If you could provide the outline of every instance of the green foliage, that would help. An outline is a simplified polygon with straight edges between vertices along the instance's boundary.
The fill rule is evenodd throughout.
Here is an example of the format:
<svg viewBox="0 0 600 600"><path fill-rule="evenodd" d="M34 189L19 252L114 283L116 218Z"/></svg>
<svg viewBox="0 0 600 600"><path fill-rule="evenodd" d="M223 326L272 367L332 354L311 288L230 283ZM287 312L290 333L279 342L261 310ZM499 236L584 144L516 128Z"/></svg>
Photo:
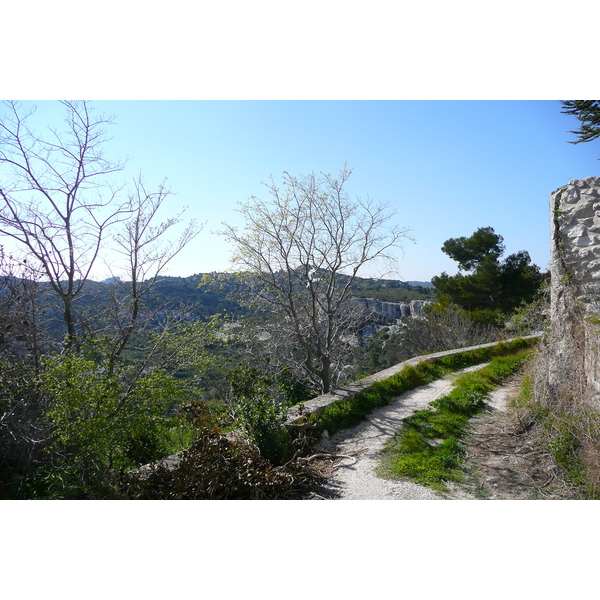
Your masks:
<svg viewBox="0 0 600 600"><path fill-rule="evenodd" d="M35 493L32 473L43 451L47 429L47 421L43 413L43 404L35 384L36 374L34 366L27 360L22 358L18 360L0 360L0 498L11 499L27 498Z"/></svg>
<svg viewBox="0 0 600 600"><path fill-rule="evenodd" d="M433 300L435 297L435 288L428 286L408 283L397 280L357 278L349 289L349 296L367 298L373 298L386 302L405 303L409 303L413 300ZM339 275L340 279L347 278L347 276Z"/></svg>
<svg viewBox="0 0 600 600"><path fill-rule="evenodd" d="M291 367L287 366L281 369L274 377L275 383L285 399L285 403L289 405L294 405L308 400L313 396L313 392L309 386L309 382L296 376Z"/></svg>
<svg viewBox="0 0 600 600"><path fill-rule="evenodd" d="M581 485L585 483L585 470L578 452L580 445L580 441L576 432L578 427L571 423L571 418L564 419L565 415L554 415L545 422L545 427L550 439L548 443L548 448L555 460L558 466L566 472L570 480L576 485Z"/></svg>
<svg viewBox="0 0 600 600"><path fill-rule="evenodd" d="M65 354L46 359L39 385L47 400L46 416L52 421L53 441L50 447L52 466L43 476L50 496L66 497L94 495L108 486L112 476L119 472L166 455L179 443L188 443L190 436L181 432L176 437L173 430L181 427L185 432L185 421L171 410L188 396L176 380L160 370L151 371L132 381L128 381L124 376L111 375L98 363L80 356Z"/></svg>
<svg viewBox="0 0 600 600"><path fill-rule="evenodd" d="M454 383L454 389L447 395L432 402L427 409L417 411L403 421L402 429L387 443L381 469L381 475L389 477L405 477L439 491L446 491L446 481L460 481L462 476L461 467L465 457L465 445L463 439L468 431L469 419L485 408L488 393L514 372L532 353L527 350L522 350L515 354L496 358L488 365L477 371L461 375Z"/></svg>
<svg viewBox="0 0 600 600"><path fill-rule="evenodd" d="M537 266L532 264L528 252L522 251L509 255L503 262L498 259L503 252L502 237L494 233L493 228L479 228L470 238L454 238L446 241L442 250L459 263L459 269L472 272L467 274L460 273L452 277L445 273L433 278L432 282L436 289L438 300L442 303L453 303L470 312L474 321L482 323L487 322L499 325L503 322L504 318L524 302L532 302L541 287L544 277Z"/></svg>
<svg viewBox="0 0 600 600"><path fill-rule="evenodd" d="M506 321L504 329L508 334L515 335L527 335L534 332L538 332L547 330L549 326L549 292L548 287L545 282L531 303L523 301L520 306L516 308Z"/></svg>
<svg viewBox="0 0 600 600"><path fill-rule="evenodd" d="M290 404L285 395L276 396L277 382L272 378L263 376L254 368L239 366L230 372L230 380L232 391L232 398L231 403L235 419L242 428L252 442L256 444L262 456L275 464L279 464L288 454L290 442L290 436L284 425L287 414L287 409ZM289 393L294 391L294 386L290 384L290 380L286 378L283 384L283 389Z"/></svg>
<svg viewBox="0 0 600 600"><path fill-rule="evenodd" d="M458 263L461 270L470 271L480 264L487 258L498 259L503 253L505 249L502 236L495 233L493 228L489 227L480 228L470 237L451 238L445 241L441 250Z"/></svg>
<svg viewBox="0 0 600 600"><path fill-rule="evenodd" d="M563 113L576 116L581 123L580 129L576 131L569 132L577 135L578 139L569 143L575 144L592 141L600 136L600 100L575 100L573 101L562 101Z"/></svg>

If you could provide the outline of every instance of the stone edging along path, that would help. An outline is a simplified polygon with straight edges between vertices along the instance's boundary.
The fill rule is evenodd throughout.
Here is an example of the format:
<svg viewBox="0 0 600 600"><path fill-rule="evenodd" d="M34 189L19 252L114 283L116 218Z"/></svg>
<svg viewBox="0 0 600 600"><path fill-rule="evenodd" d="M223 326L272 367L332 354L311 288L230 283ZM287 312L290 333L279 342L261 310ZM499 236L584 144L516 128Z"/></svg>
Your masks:
<svg viewBox="0 0 600 600"><path fill-rule="evenodd" d="M340 400L347 400L370 387L373 383L387 379L399 372L407 366L415 366L422 362L427 362L447 356L495 346L501 343L508 343L518 339L529 339L541 337L541 332L530 335L501 341L461 348L414 357L405 361L341 388L296 405L288 409L286 425L291 425L300 419L314 413L319 413L325 408Z"/></svg>

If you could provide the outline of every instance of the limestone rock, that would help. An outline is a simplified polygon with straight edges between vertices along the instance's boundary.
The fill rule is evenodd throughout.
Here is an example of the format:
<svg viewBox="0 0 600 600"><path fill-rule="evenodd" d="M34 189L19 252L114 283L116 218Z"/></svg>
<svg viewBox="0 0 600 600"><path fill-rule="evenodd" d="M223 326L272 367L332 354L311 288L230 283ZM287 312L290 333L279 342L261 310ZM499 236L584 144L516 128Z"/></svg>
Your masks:
<svg viewBox="0 0 600 600"><path fill-rule="evenodd" d="M600 361L598 354L600 334L600 178L595 176L580 180L573 180L552 193L550 199L551 223L551 326L548 338L548 383L550 395L554 397L569 395L574 396L590 393L600 408Z"/></svg>

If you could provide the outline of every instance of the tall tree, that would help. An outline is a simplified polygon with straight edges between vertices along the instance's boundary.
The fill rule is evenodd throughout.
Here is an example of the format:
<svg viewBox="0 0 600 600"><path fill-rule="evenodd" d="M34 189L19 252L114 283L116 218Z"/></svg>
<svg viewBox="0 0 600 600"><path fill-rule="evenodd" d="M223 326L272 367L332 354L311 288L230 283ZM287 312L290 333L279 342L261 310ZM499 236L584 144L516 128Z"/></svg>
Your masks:
<svg viewBox="0 0 600 600"><path fill-rule="evenodd" d="M451 277L445 273L431 279L439 301L454 304L470 312L477 321L499 321L524 302L531 302L542 284L543 276L538 267L532 263L528 252L522 251L512 254L502 261L500 259L505 249L502 236L495 233L492 227L479 228L471 237L451 238L444 243L441 250L458 263L460 273Z"/></svg>
<svg viewBox="0 0 600 600"><path fill-rule="evenodd" d="M337 178L324 173L295 177L285 171L281 188L272 178L266 185L270 198L265 200L253 197L238 206L245 223L242 231L228 224L221 233L234 245L233 266L244 274L242 280L254 299L260 302L263 308L275 314L279 331L287 331L293 336L296 356L309 377L318 383L323 393L330 392L333 375L343 367L338 354L348 342L348 336L356 324L355 315L346 301L350 287L363 267L380 259L392 259L391 250L409 237L407 229L391 223L393 214L387 205L366 200L351 200L344 188L352 171L344 168ZM295 360L290 353L288 360Z"/></svg>
<svg viewBox="0 0 600 600"><path fill-rule="evenodd" d="M28 125L35 109L24 111L17 102L6 102L7 110L0 120L0 165L3 169L0 185L0 233L13 239L36 260L62 303L64 321L67 327L66 350L77 344L76 319L73 310L73 302L81 292L98 256L107 228L124 216L127 207L117 201L117 190L105 178L121 170L125 164L105 158L106 127L112 121L103 115L95 115L86 102L63 102L65 110L65 129L50 128L46 138L39 135Z"/></svg>
<svg viewBox="0 0 600 600"><path fill-rule="evenodd" d="M60 300L67 334L64 345L66 351L77 350L88 333L75 311L75 300L81 296L99 256L111 237L125 262L125 282L118 298L118 306L113 312L113 328L119 332L114 339L111 366L122 353L138 322L140 299L147 294L164 268L200 231L201 227L191 220L177 241L167 241L166 236L181 220L181 214L159 222L159 211L171 193L163 184L155 191L147 190L140 175L134 182L134 190L124 199L121 194L123 186L115 186L110 177L124 169L124 162L106 159L107 127L112 124L111 118L95 112L86 101L64 102L65 118L63 128L50 127L45 135L37 134L29 124L36 109L24 110L18 102L7 102L5 113L0 119L0 233L13 239L27 254L29 260L36 263Z"/></svg>

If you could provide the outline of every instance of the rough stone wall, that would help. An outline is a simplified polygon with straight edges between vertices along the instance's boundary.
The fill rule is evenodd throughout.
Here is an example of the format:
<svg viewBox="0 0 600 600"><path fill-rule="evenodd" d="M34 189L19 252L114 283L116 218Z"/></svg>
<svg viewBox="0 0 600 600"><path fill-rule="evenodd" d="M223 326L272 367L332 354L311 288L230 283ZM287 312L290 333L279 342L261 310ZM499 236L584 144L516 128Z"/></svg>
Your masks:
<svg viewBox="0 0 600 600"><path fill-rule="evenodd" d="M573 180L552 193L550 199L551 223L551 325L548 343L548 390L551 398L571 394L575 397L583 392L600 406L600 362L599 358L600 324L600 177L589 177L582 180Z"/></svg>

